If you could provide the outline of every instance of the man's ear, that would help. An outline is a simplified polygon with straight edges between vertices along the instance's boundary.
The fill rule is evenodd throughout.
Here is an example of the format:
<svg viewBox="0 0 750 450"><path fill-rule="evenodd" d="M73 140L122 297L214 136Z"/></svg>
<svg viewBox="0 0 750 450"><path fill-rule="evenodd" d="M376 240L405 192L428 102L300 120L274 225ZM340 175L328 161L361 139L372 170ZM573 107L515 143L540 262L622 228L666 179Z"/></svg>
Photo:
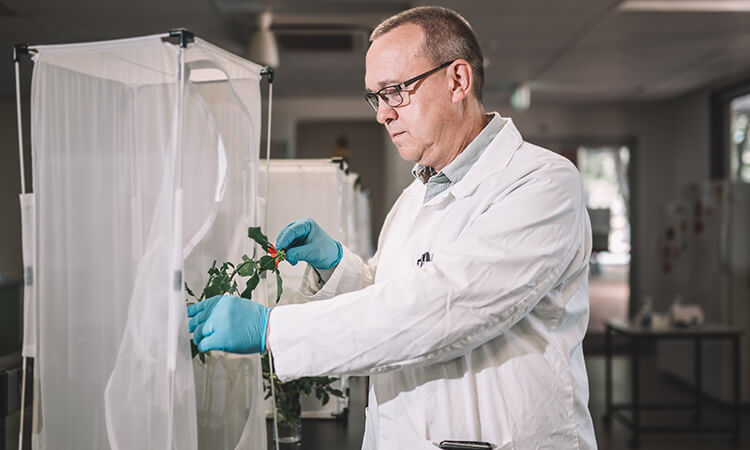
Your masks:
<svg viewBox="0 0 750 450"><path fill-rule="evenodd" d="M465 59L458 59L448 66L448 73L449 85L451 92L451 99L452 103L459 103L470 94L473 84L473 74L470 64Z"/></svg>

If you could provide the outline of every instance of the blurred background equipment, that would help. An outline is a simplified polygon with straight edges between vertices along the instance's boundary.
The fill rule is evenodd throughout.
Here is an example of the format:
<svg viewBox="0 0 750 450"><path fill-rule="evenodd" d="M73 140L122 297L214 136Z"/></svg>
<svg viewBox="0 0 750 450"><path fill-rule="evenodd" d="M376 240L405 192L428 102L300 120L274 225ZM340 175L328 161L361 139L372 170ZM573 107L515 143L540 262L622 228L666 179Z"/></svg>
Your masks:
<svg viewBox="0 0 750 450"><path fill-rule="evenodd" d="M742 340L742 374L750 374L750 233L750 184L720 181L689 184L682 189L679 201L685 213L680 249L679 255L669 263L675 276L669 276L669 287L656 299L655 310L668 311L677 297L682 304L700 307L705 324L733 326L745 330ZM725 402L732 401L733 387L732 347L726 343L704 342L703 385L708 396ZM694 372L692 368L692 349L690 343L664 342L659 345L659 368L691 386L694 382ZM742 394L743 403L750 402L750 377L743 375ZM677 319L690 321L690 316L699 314L686 311L684 306L676 306L682 313Z"/></svg>

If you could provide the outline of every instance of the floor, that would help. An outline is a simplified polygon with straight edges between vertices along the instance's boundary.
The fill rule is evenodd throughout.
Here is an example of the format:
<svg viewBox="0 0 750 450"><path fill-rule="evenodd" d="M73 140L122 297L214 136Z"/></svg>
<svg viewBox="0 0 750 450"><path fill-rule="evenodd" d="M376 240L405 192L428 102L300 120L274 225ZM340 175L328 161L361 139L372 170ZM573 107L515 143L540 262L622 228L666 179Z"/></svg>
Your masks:
<svg viewBox="0 0 750 450"><path fill-rule="evenodd" d="M301 444L290 446L280 446L280 450L356 450L360 449L364 417L365 379L355 377L352 381L351 406L347 420L303 420L303 440ZM604 413L604 357L600 353L586 356L590 385L590 409L594 422L599 450L629 450L630 433L624 425L615 421L606 427L601 419ZM699 450L750 449L750 432L746 432L740 447L732 446L728 437L724 435L699 435L694 433L672 434L643 434L640 450ZM646 400L689 401L690 391L662 376L656 370L655 356L646 354L641 361L642 379L642 398ZM625 401L629 394L629 362L626 356L615 356L613 363L615 401ZM653 425L680 425L690 423L690 412L646 413L643 418L644 424ZM731 419L729 409L709 402L705 407L705 423L722 425ZM750 430L750 410L744 409L742 429ZM269 440L269 449L275 448Z"/></svg>
<svg viewBox="0 0 750 450"><path fill-rule="evenodd" d="M614 420L607 426L602 419L605 411L605 360L603 355L587 355L586 361L590 384L590 410L593 418L597 440L600 449L617 450L629 449L630 431L622 424ZM745 433L741 446L732 446L730 436L724 434L670 433L650 434L642 434L640 450L721 450L725 449L750 448L750 434ZM641 400L648 401L689 402L693 399L691 391L686 387L660 374L656 367L656 356L648 355L641 358ZM630 375L629 358L625 356L615 356L613 363L613 378L614 402L627 402L630 394ZM643 414L643 425L651 425L683 426L691 423L692 411L670 411L668 412L651 412ZM732 423L731 409L708 400L704 404L704 425L725 426ZM744 408L741 429L750 428L750 409Z"/></svg>

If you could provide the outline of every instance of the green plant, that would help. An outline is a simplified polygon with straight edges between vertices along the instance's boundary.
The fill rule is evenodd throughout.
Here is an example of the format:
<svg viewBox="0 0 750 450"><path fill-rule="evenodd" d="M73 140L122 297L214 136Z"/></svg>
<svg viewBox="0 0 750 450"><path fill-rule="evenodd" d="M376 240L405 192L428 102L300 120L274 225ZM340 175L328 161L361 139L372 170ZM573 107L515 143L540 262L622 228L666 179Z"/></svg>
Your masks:
<svg viewBox="0 0 750 450"><path fill-rule="evenodd" d="M185 284L186 293L196 301L186 300L189 305L217 295L237 295L247 299L251 299L252 292L258 285L262 275L269 271L275 272L277 289L276 304L280 300L282 292L282 279L277 265L286 259L286 251L276 249L258 227L249 227L248 232L248 237L255 241L266 253L257 260L252 259L246 255L242 255L242 262L236 265L230 262L225 262L218 268L216 260L208 270L209 277L199 297ZM191 339L192 358L198 357L205 364L205 353L199 351ZM246 288L240 293L236 277L246 278Z"/></svg>
<svg viewBox="0 0 750 450"><path fill-rule="evenodd" d="M259 283L262 276L269 271L275 273L277 290L275 304L279 302L283 290L281 276L277 265L286 259L286 249L277 250L258 227L249 227L247 236L256 242L266 254L255 260L243 254L241 263L235 264L226 261L218 267L216 260L208 270L209 277L199 297L185 284L186 293L194 300L187 299L189 305L214 296L228 294L250 299L253 291ZM315 395L324 405L330 400L330 396L343 397L342 391L329 386L337 379L330 377L305 377L282 383L274 373L273 382L276 393L276 405L282 423L298 425L300 416L300 394ZM271 377L269 367L268 352L262 356L262 368L266 398L271 396ZM192 358L198 357L205 364L206 352L200 352L191 339ZM240 293L237 277L246 279L246 288Z"/></svg>
<svg viewBox="0 0 750 450"><path fill-rule="evenodd" d="M287 423L293 425L299 424L301 411L300 402L301 395L313 395L326 406L331 396L338 397L343 397L342 391L334 388L330 385L338 379L324 376L310 377L304 377L282 383L274 373L273 380L275 391L275 400L280 423ZM264 383L265 399L269 398L271 394L268 354L262 355L262 366Z"/></svg>

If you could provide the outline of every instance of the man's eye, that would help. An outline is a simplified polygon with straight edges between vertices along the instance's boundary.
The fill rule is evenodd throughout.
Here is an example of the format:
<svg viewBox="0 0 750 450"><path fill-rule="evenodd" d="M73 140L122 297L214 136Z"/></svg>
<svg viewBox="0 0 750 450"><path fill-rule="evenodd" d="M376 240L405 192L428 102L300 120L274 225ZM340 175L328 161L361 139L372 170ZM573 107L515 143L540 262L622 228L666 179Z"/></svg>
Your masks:
<svg viewBox="0 0 750 450"><path fill-rule="evenodd" d="M398 96L398 89L394 88L389 88L382 91L381 94L384 98L389 99L389 100Z"/></svg>

